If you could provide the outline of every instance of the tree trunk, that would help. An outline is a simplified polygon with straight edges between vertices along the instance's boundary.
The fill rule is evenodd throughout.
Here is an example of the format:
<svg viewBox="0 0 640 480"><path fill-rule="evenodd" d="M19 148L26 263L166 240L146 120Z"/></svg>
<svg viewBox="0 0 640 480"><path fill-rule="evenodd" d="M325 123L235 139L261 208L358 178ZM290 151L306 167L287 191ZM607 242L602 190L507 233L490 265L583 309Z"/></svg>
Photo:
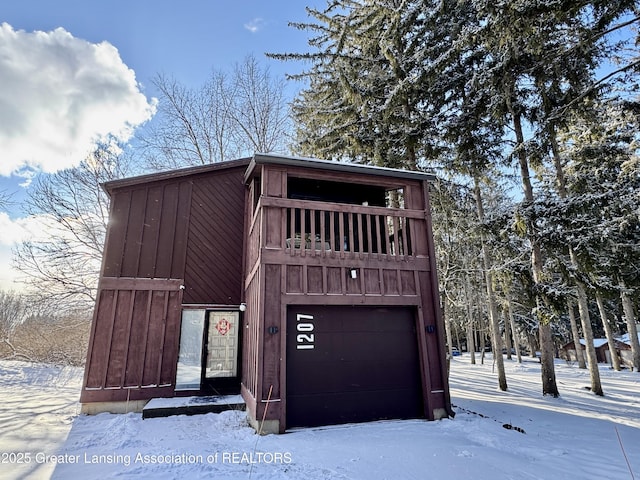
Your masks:
<svg viewBox="0 0 640 480"><path fill-rule="evenodd" d="M448 349L448 355L451 356L452 354L452 345L453 347L451 328L451 321L448 317L447 301L446 295L443 293L441 296L442 311L442 315L444 319L446 336Z"/></svg>
<svg viewBox="0 0 640 480"><path fill-rule="evenodd" d="M470 362L472 365L476 365L475 352L475 343L473 327L473 321L471 317L469 317L467 328L467 349L470 356Z"/></svg>
<svg viewBox="0 0 640 480"><path fill-rule="evenodd" d="M467 307L467 348L470 355L470 363L474 365L476 364L475 351L475 336L473 325L473 314L470 293L471 288L469 275L468 272L466 276L465 289L465 295Z"/></svg>
<svg viewBox="0 0 640 480"><path fill-rule="evenodd" d="M508 388L504 366L504 360L502 354L502 344L501 340L498 313L493 286L493 276L491 270L491 261L490 256L483 233L481 233L480 237L487 296L487 300L490 317L491 340L494 354L494 359L498 372L498 381L500 390L505 392ZM478 176L474 176L474 189L478 218L481 225L484 221L484 212Z"/></svg>
<svg viewBox="0 0 640 480"><path fill-rule="evenodd" d="M445 328L447 343L446 368L447 376L447 381L450 373L450 366L452 355L452 337L451 332L450 321L447 317L446 312L446 305L447 301L446 296L443 292L441 295L441 300L442 316L444 320Z"/></svg>
<svg viewBox="0 0 640 480"><path fill-rule="evenodd" d="M586 292L584 284L576 280L576 287L578 294L578 302L580 318L586 343L585 347L589 361L589 367L592 391L599 395L603 395L597 364L590 318L588 308ZM566 182L563 169L556 137L556 131L552 126L549 131L552 151L552 155L556 173L556 178L559 194L561 198L566 198L568 194L566 187ZM576 272L580 272L581 268L576 254L570 245L568 250L571 263ZM578 356L579 344L576 344L576 351ZM590 341L587 341L587 330L588 330Z"/></svg>
<svg viewBox="0 0 640 480"><path fill-rule="evenodd" d="M505 342L506 352L506 356L508 360L512 360L512 347L513 349L511 338L511 330L507 310L503 309L502 311L505 328L504 336Z"/></svg>
<svg viewBox="0 0 640 480"><path fill-rule="evenodd" d="M554 356L554 347L550 322L539 314L542 308L542 300L536 295L537 304L541 355L541 374L543 395L559 396L555 375ZM524 137L520 115L514 112L510 103L509 105L513 121L515 136L516 134L517 155L519 163L525 201L528 205L532 205L534 201L533 189L531 182L528 161L524 146ZM527 225L528 237L531 244L531 259L533 278L536 285L542 283L543 265L541 248L534 232L534 225Z"/></svg>
<svg viewBox="0 0 640 480"><path fill-rule="evenodd" d="M638 331L635 318L632 299L628 291L624 280L620 276L619 281L620 291L624 314L630 339L632 358L632 363L631 368L636 370L636 372L640 372L640 340L638 336Z"/></svg>
<svg viewBox="0 0 640 480"><path fill-rule="evenodd" d="M522 360L520 347L520 343L518 339L517 332L515 326L515 320L509 299L507 299L507 307L509 318L509 322L511 326L511 330L513 337L515 348L518 363L521 364Z"/></svg>
<svg viewBox="0 0 640 480"><path fill-rule="evenodd" d="M530 353L530 357L533 358L537 358L536 352L538 348L535 337L534 335L528 332L527 334L527 338L529 343Z"/></svg>
<svg viewBox="0 0 640 480"><path fill-rule="evenodd" d="M589 315L587 298L585 285L581 281L576 281L578 301L578 305L583 332L585 340L585 346L591 382L591 389L593 393L600 396L604 396L601 384L597 359L594 343L593 333Z"/></svg>
<svg viewBox="0 0 640 480"><path fill-rule="evenodd" d="M621 371L620 361L615 342L614 333L608 320L604 303L601 293L596 290L595 295L598 308L605 331L609 349L612 368L616 371Z"/></svg>
<svg viewBox="0 0 640 480"><path fill-rule="evenodd" d="M541 349L541 370L543 386L543 395L550 395L557 398L559 395L556 384L555 371L555 347L550 324L542 321L539 328L539 333Z"/></svg>
<svg viewBox="0 0 640 480"><path fill-rule="evenodd" d="M586 364L580 342L580 337L576 319L573 304L570 300L567 303L568 311L571 327L572 334L576 355L577 362L580 369L587 369Z"/></svg>

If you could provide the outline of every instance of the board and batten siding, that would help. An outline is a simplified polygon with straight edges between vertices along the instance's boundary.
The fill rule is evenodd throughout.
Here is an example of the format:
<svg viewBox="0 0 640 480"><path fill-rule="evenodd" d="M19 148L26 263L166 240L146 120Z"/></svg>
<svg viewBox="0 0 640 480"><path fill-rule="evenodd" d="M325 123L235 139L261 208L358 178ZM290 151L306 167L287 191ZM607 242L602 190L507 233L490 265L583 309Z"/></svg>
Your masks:
<svg viewBox="0 0 640 480"><path fill-rule="evenodd" d="M105 402L142 400L157 396L173 395L179 332L182 292L180 288L181 280L118 278L102 277L100 284L86 363L84 385L81 394L81 402Z"/></svg>
<svg viewBox="0 0 640 480"><path fill-rule="evenodd" d="M246 165L240 164L229 168L217 167L197 175L166 177L159 181L147 181L110 187L111 210L85 373L85 382L81 398L83 402L104 402L148 399L157 396L173 396L182 304L205 304L238 305L242 297L242 261L244 209L244 192L243 175Z"/></svg>
<svg viewBox="0 0 640 480"><path fill-rule="evenodd" d="M185 282L184 303L207 304L239 304L242 293L242 246L244 214L244 186L242 182L244 167L196 176L188 181L168 182L158 185L148 184L113 192L110 225L105 247L103 276L139 278L182 278Z"/></svg>
<svg viewBox="0 0 640 480"><path fill-rule="evenodd" d="M184 181L153 185L145 185L112 192L110 222L105 244L102 277L154 278L183 278L184 274L187 236L191 197L192 182Z"/></svg>
<svg viewBox="0 0 640 480"><path fill-rule="evenodd" d="M249 184L246 203L248 207L245 282L247 309L244 319L244 338L242 391L250 418L274 423L269 427L284 433L287 422L287 354L285 349L287 309L302 306L312 308L331 307L407 308L414 318L424 416L430 419L439 418L450 411L444 354L444 327L439 309L427 182L344 173L339 177L342 182L361 182L391 189L403 189L405 208L395 208L294 199L287 197L288 177L332 179L329 172L304 170L266 163L259 171L260 193L256 181ZM345 238L345 244L335 239Z"/></svg>

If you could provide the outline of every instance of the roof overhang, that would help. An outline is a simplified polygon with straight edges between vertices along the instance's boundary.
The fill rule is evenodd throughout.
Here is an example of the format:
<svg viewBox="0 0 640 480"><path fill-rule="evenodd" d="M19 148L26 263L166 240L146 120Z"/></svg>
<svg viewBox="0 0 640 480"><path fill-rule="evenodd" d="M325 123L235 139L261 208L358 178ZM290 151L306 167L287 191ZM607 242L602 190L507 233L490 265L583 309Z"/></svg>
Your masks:
<svg viewBox="0 0 640 480"><path fill-rule="evenodd" d="M278 165L290 167L309 168L330 171L368 175L424 181L430 181L436 178L433 174L417 171L405 170L365 165L353 163L331 161L312 158L289 156L270 154L255 154L251 160L245 174L245 183L256 174L256 167L260 165Z"/></svg>
<svg viewBox="0 0 640 480"><path fill-rule="evenodd" d="M103 189L110 195L113 190L117 189L166 180L172 180L178 178L224 170L236 167L248 166L252 158L250 157L240 159L213 163L209 164L183 168L131 177L109 181L102 184Z"/></svg>
<svg viewBox="0 0 640 480"><path fill-rule="evenodd" d="M250 157L198 166L178 169L108 181L102 184L103 189L110 195L115 190L155 182L180 178L223 170L236 167L246 167L244 178L245 184L252 177L258 173L256 169L261 165L276 165L346 173L353 173L370 176L377 176L381 177L422 181L430 181L436 178L433 174L417 171L396 169L343 162L330 161L311 158L258 153Z"/></svg>

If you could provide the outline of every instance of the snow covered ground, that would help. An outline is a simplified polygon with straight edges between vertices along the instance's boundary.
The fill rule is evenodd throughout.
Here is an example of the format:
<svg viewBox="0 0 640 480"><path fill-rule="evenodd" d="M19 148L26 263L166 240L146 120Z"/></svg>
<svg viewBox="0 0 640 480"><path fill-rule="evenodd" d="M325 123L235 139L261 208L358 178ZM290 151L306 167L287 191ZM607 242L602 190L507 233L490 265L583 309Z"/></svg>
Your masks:
<svg viewBox="0 0 640 480"><path fill-rule="evenodd" d="M519 479L640 479L640 373L613 371L603 364L601 372L605 398L596 397L585 388L589 385L588 372L562 362L557 363L557 378L562 397L555 399L541 396L540 365L531 360L520 365L506 360L509 392L499 392L491 364L471 366L467 354L452 360L451 384L452 398L457 414L455 419L432 422L414 420L382 422L296 430L284 435L257 436L246 424L242 412L142 420L140 414L81 416L77 402L83 370L3 361L0 365L0 478L106 479L110 478L139 479L337 479Z"/></svg>

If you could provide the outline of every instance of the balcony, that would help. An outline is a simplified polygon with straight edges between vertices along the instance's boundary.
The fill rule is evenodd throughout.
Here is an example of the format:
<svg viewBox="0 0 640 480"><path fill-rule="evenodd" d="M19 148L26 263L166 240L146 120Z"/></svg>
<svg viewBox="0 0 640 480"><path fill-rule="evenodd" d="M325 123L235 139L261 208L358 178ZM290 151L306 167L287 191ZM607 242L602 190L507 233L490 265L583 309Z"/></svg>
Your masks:
<svg viewBox="0 0 640 480"><path fill-rule="evenodd" d="M417 210L266 197L260 197L249 230L249 259L255 270L259 265L280 265L283 269L283 294L320 294L417 296L417 272L430 270L425 233L425 211Z"/></svg>

